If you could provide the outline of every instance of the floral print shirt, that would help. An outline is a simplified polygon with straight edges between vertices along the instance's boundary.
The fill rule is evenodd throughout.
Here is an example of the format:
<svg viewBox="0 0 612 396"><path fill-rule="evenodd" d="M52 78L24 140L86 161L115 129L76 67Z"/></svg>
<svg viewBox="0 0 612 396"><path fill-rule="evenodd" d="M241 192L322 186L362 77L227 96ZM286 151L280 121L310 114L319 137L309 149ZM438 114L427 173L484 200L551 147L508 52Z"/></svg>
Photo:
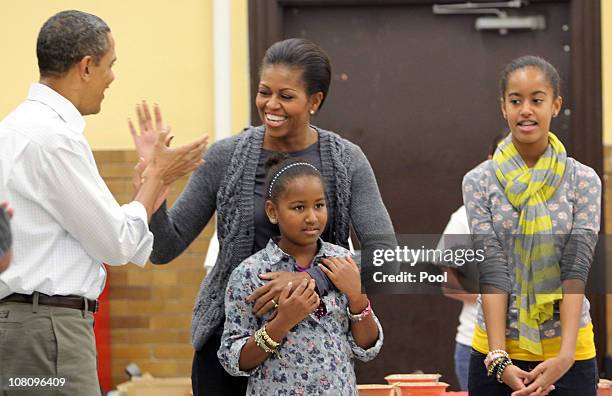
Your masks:
<svg viewBox="0 0 612 396"><path fill-rule="evenodd" d="M601 181L593 169L580 163L572 158L568 158L564 176L554 196L546 202L552 219L555 246L561 269L561 279L580 279L586 282L594 251L600 224L601 196ZM497 244L486 244L486 258L484 265L490 257L499 258L495 265L505 265L510 289L506 336L513 339L518 339L518 311L516 303L516 294L519 287L515 279L513 258L511 245L513 238L508 236L517 233L520 212L510 204L496 176L492 159L484 162L466 174L463 181L463 195L472 234L489 235L496 240ZM553 318L540 325L541 339L559 337L561 330L558 302L555 306ZM585 298L581 315L580 327L584 327L591 322L589 301ZM577 234L582 235L590 234L596 237L582 239L580 244L576 248L566 249L569 237ZM478 324L481 329L486 330L480 297L478 303Z"/></svg>
<svg viewBox="0 0 612 396"><path fill-rule="evenodd" d="M279 248L275 241L271 239L265 248L245 260L233 271L227 287L225 301L225 324L218 356L221 364L233 376L249 376L247 395L358 395L353 364L353 359L368 361L377 356L383 344L383 333L379 320L375 317L378 329L378 339L374 346L366 350L357 345L352 335L347 310L348 302L346 296L334 289L321 298L325 312L322 316L319 309L304 319L289 332L279 348L278 356L272 355L258 366L247 372L239 370L239 359L242 348L251 336L271 318L271 311L259 319L252 311L254 304L246 302L246 298L256 289L266 283L257 277L263 273L275 271L294 271L298 268L295 260ZM313 262L325 257L347 257L351 253L342 247L319 240L319 250Z"/></svg>

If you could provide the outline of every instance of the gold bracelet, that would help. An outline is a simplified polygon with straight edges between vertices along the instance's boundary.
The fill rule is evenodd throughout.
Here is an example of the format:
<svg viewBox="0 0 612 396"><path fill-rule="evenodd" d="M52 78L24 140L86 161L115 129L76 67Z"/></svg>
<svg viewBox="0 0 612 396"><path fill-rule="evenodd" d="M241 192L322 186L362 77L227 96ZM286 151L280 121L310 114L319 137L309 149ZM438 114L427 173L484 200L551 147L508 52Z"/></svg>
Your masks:
<svg viewBox="0 0 612 396"><path fill-rule="evenodd" d="M488 353L484 361L485 366L488 368L492 362L496 360L497 358L501 356L505 357L509 357L507 352L503 350L499 349L495 350L493 350Z"/></svg>
<svg viewBox="0 0 612 396"><path fill-rule="evenodd" d="M260 328L255 334L255 339L256 343L264 352L269 353L273 353L276 351L268 345L263 338L263 336Z"/></svg>
<svg viewBox="0 0 612 396"><path fill-rule="evenodd" d="M272 339L269 335L266 330L265 325L259 330L261 330L261 334L263 338L263 339L266 343L271 349L275 350L280 346L280 342L277 342Z"/></svg>
<svg viewBox="0 0 612 396"><path fill-rule="evenodd" d="M276 351L268 346L263 338L262 331L262 329L260 329L256 331L254 336L256 345L264 351L264 352L269 353L273 353Z"/></svg>
<svg viewBox="0 0 612 396"><path fill-rule="evenodd" d="M503 356L499 356L492 362L491 362L487 368L487 374L488 376L492 376L494 373L497 367L500 363L506 359L507 358Z"/></svg>

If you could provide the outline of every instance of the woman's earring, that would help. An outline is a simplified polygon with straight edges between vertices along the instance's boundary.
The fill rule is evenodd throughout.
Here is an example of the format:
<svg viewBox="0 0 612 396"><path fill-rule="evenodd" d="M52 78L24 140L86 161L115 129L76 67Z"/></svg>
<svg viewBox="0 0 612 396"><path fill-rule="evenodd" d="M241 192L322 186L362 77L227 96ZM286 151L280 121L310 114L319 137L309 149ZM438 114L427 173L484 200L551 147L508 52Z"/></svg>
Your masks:
<svg viewBox="0 0 612 396"><path fill-rule="evenodd" d="M315 110L310 110L310 112L308 112L312 115L313 115L315 114Z"/></svg>
<svg viewBox="0 0 612 396"><path fill-rule="evenodd" d="M275 218L270 218L269 221L270 219L270 223L275 224L277 224L277 219Z"/></svg>

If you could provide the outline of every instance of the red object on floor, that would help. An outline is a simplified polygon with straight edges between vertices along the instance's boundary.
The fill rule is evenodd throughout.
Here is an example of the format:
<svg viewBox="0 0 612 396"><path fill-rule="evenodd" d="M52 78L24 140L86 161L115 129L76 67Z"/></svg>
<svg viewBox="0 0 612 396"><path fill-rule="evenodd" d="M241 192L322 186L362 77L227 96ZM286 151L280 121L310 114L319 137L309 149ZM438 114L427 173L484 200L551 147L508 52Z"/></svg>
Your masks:
<svg viewBox="0 0 612 396"><path fill-rule="evenodd" d="M108 285L106 285L99 299L99 311L95 314L94 321L95 319L94 330L96 342L96 347L98 355L98 375L101 387L105 394L112 389L111 355L110 334L110 317L108 297Z"/></svg>

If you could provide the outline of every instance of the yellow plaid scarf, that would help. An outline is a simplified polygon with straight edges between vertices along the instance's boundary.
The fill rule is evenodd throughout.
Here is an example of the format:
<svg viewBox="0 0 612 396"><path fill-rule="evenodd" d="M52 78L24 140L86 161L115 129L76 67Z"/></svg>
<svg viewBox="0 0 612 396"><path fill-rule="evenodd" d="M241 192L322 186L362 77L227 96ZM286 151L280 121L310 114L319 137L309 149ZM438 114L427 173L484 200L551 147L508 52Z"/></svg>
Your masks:
<svg viewBox="0 0 612 396"><path fill-rule="evenodd" d="M519 333L519 347L538 355L543 354L539 328L540 324L552 318L555 301L562 299L562 295L559 264L556 256L552 234L552 220L546 203L555 193L564 175L567 155L564 146L553 133L549 132L549 145L532 169L528 168L513 143L510 135L500 143L493 157L497 178L503 186L505 194L509 201L520 213L518 228L518 233L515 237L513 250L516 280L519 288L516 300L519 313L518 329Z"/></svg>

